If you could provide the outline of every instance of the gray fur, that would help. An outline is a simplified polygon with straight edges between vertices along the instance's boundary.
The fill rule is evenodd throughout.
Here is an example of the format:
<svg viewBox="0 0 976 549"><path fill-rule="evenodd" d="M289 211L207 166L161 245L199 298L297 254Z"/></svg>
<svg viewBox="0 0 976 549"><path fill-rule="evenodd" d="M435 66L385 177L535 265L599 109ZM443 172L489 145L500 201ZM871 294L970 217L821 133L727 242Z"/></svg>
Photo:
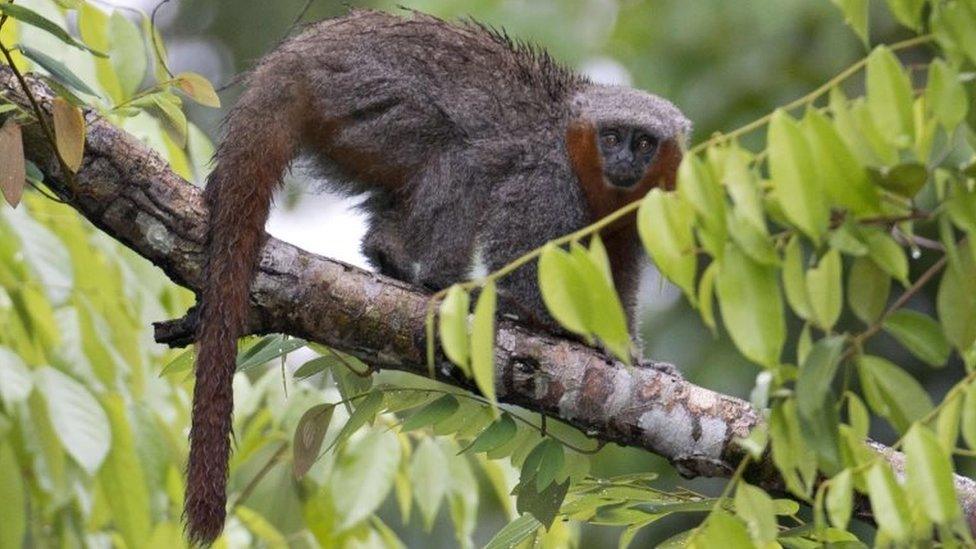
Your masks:
<svg viewBox="0 0 976 549"><path fill-rule="evenodd" d="M353 193L368 191L371 197L362 205L373 221L363 244L364 254L380 272L437 290L462 279L470 272L476 240L482 243L486 268L496 269L528 250L592 222L569 162L565 144L568 123L583 118L598 124L639 125L664 140L688 133L689 122L669 101L633 89L595 84L554 62L547 53L476 23L453 25L418 12L403 18L380 12L356 11L348 16L315 24L268 56L251 77L250 87L261 86L264 79L276 81L268 86L300 88L310 105L303 116L322 123L338 119L354 121L333 134L327 146L305 137L305 149L320 173L340 189ZM383 174L349 174L340 156L329 150L337 146L373 154L390 166L412 173L403 186L392 190L383 186ZM528 266L502 282L503 295L546 318L536 287L534 266Z"/></svg>
<svg viewBox="0 0 976 549"><path fill-rule="evenodd" d="M635 200L652 185L672 184L677 155L672 143L688 130L687 120L667 101L633 90L595 85L552 61L546 53L475 23L455 25L418 13L404 18L373 11L355 11L347 16L314 24L265 57L247 77L246 88L229 115L204 196L209 209L208 256L201 299L185 510L191 542L210 543L221 531L225 517L236 344L248 318L248 289L260 251L273 192L295 157L304 154L337 188L352 193L370 193L363 205L372 221L362 246L366 256L383 273L438 290L469 275L476 245L485 267L491 271L549 240L580 228L625 200ZM592 128L618 125L641 128L665 141L672 152L653 163L630 194L606 186ZM553 327L538 293L534 262L505 277L500 284L501 310ZM615 281L629 310L635 298L638 247L632 226L609 228L605 233ZM580 151L570 154L570 129Z"/></svg>

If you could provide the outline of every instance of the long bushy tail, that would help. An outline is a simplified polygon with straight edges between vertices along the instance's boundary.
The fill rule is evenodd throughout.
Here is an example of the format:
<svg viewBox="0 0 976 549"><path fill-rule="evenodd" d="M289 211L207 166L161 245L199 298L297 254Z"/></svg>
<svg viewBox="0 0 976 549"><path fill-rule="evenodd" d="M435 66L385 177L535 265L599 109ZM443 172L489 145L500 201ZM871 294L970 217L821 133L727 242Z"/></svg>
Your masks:
<svg viewBox="0 0 976 549"><path fill-rule="evenodd" d="M189 541L198 544L209 544L221 533L226 515L226 491L233 405L232 380L235 369L236 343L245 328L249 309L249 288L264 239L264 229L274 191L296 151L296 121L287 112L296 108L296 98L281 90L288 85L279 79L259 81L261 74L252 74L250 85L226 120L225 137L217 151L215 168L209 178L205 194L210 216L207 262L204 275L197 341L196 382L194 390L185 507L184 511Z"/></svg>

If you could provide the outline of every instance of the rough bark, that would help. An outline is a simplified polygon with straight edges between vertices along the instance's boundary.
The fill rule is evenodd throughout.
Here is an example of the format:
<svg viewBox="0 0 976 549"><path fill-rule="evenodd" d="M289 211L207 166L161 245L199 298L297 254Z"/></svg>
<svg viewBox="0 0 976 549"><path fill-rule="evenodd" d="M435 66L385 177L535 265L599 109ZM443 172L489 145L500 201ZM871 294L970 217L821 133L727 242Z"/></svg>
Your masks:
<svg viewBox="0 0 976 549"><path fill-rule="evenodd" d="M745 401L697 386L658 367L625 368L602 352L579 343L528 330L504 319L498 324L496 352L496 390L499 400L553 416L602 441L641 448L665 457L685 476L730 476L746 454L733 440L745 436L764 418ZM373 366L426 375L425 319L429 296L410 285L319 256L269 237L252 288L251 333L280 332L315 341L357 356ZM171 171L163 159L133 137L87 110L88 131L84 164L74 178L77 187L73 193L63 178L51 149L36 123L24 128L26 156L44 172L47 186L102 230L157 265L175 282L193 290L199 289L206 218L200 191ZM157 324L157 340L184 345L192 333L192 317ZM971 529L976 525L976 481L956 475L956 489ZM767 459L748 468L746 478L771 490L783 491L783 483ZM0 66L0 93L21 104L28 105L9 68ZM440 380L474 391L473 385L441 358L436 373ZM904 470L904 455L874 442L871 446L900 473ZM51 91L38 80L28 79L43 109L50 109Z"/></svg>

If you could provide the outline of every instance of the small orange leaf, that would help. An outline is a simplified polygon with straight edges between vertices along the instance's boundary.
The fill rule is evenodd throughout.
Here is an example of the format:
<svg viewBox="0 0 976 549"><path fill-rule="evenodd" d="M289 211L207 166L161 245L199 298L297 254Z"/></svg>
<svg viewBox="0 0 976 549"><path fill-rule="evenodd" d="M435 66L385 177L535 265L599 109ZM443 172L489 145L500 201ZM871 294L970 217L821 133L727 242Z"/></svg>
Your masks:
<svg viewBox="0 0 976 549"><path fill-rule="evenodd" d="M8 203L14 207L18 205L22 196L26 178L26 172L21 130L20 126L12 117L7 119L0 130L0 190Z"/></svg>
<svg viewBox="0 0 976 549"><path fill-rule="evenodd" d="M68 168L73 174L80 168L83 159L85 140L85 121L81 109L71 104L62 98L56 97L52 103L56 142L57 148Z"/></svg>
<svg viewBox="0 0 976 549"><path fill-rule="evenodd" d="M176 75L175 80L178 87L185 93L195 101L205 106L216 108L220 107L220 100L216 93L211 82L204 77L196 73L190 72L186 72Z"/></svg>

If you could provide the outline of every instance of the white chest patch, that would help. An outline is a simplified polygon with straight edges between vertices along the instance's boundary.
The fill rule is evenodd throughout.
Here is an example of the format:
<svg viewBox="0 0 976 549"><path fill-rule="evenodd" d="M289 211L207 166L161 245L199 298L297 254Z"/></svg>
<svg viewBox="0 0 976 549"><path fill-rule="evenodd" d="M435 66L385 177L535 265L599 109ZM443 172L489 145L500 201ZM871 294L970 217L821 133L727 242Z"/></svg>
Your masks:
<svg viewBox="0 0 976 549"><path fill-rule="evenodd" d="M472 280L483 278L489 274L489 270L484 258L484 248L480 243L476 243L473 249L472 255L469 267L467 279Z"/></svg>

